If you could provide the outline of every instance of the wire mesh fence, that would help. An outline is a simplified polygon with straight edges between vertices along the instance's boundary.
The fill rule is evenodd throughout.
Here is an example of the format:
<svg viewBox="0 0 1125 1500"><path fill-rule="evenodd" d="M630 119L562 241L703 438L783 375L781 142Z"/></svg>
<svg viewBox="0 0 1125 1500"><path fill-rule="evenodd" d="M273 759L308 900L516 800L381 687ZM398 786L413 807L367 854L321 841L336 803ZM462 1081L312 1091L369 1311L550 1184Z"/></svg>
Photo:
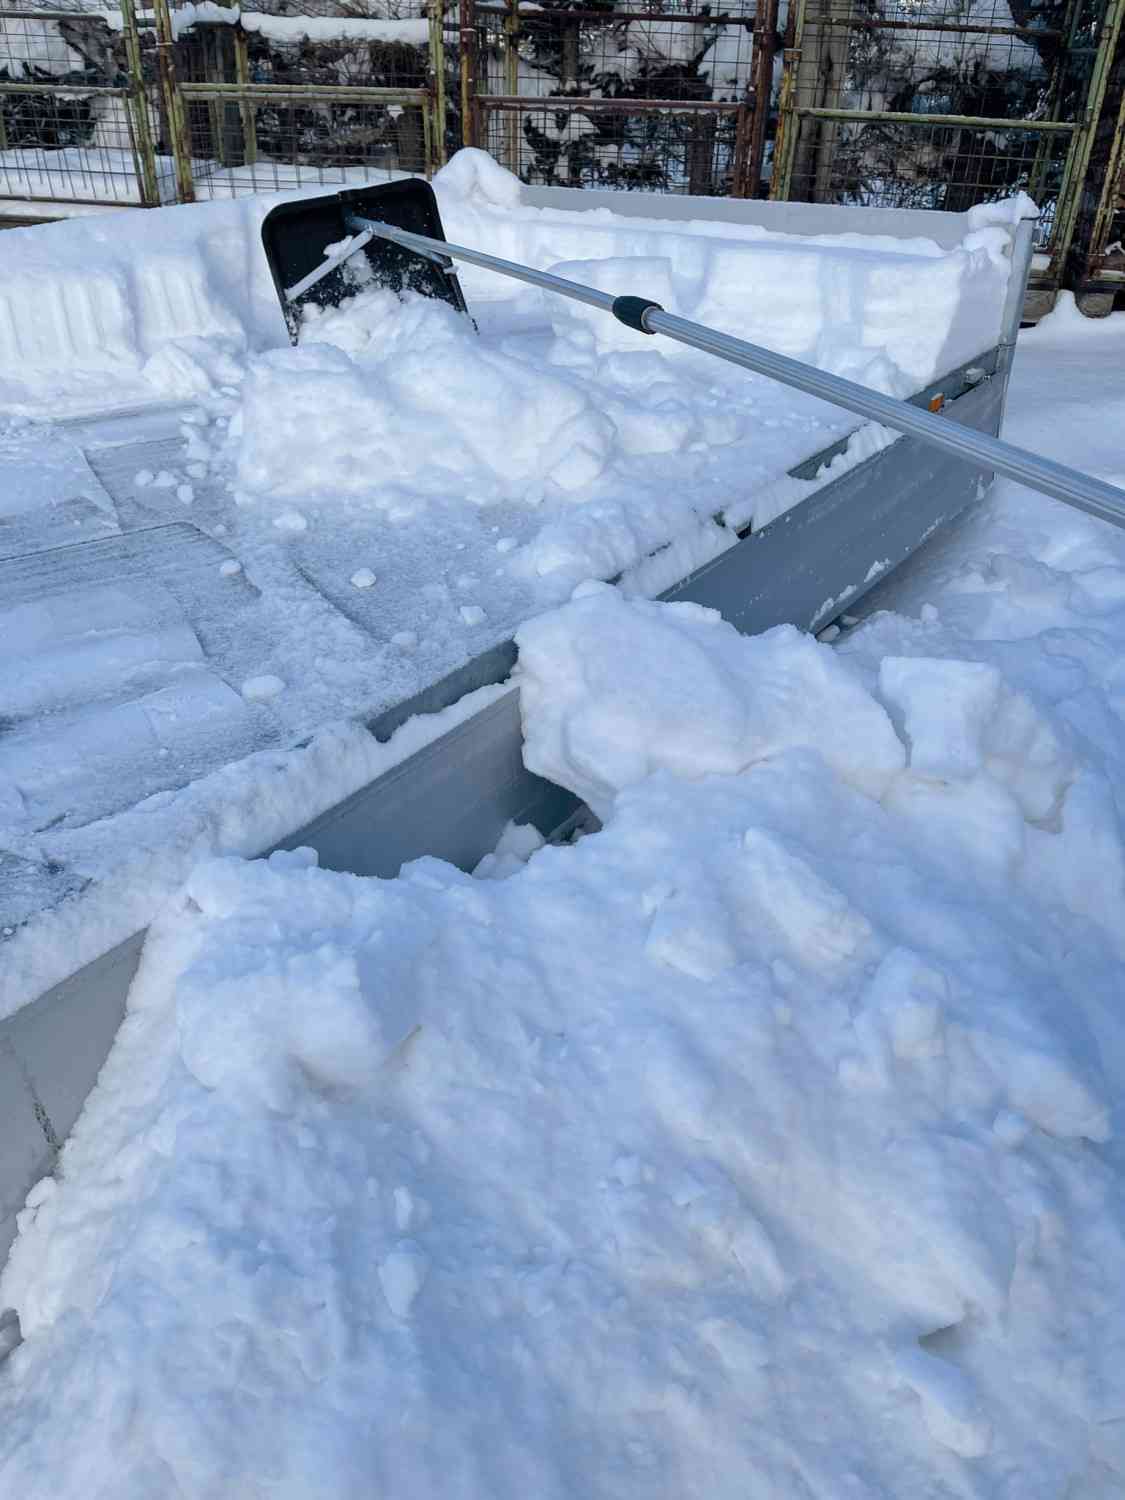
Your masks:
<svg viewBox="0 0 1125 1500"><path fill-rule="evenodd" d="M550 185L746 196L748 113L743 106L702 102L687 106L640 100L485 100L480 101L481 144L525 182Z"/></svg>
<svg viewBox="0 0 1125 1500"><path fill-rule="evenodd" d="M788 15L773 191L780 198L958 210L1025 190L1045 208L1040 234L1044 245L1069 213L1086 126L1099 61L1106 49L1106 7L1097 0L796 0Z"/></svg>
<svg viewBox="0 0 1125 1500"><path fill-rule="evenodd" d="M397 4L398 15L364 14L374 6L332 7L305 3L299 15L278 15L265 8L232 12L232 24L199 24L181 33L175 43L175 68L185 102L190 156L208 164L205 171L194 170L197 196L222 196L255 191L353 184L432 169L434 148L430 94L429 22L418 4Z"/></svg>
<svg viewBox="0 0 1125 1500"><path fill-rule="evenodd" d="M351 184L434 168L439 143L433 119L431 32L424 0L384 0L338 5L329 0L304 0L297 15L290 0L265 0L261 9L211 5L206 12L157 0L137 14L131 0L121 0L121 10L0 9L0 198L143 205L259 191Z"/></svg>
<svg viewBox="0 0 1125 1500"><path fill-rule="evenodd" d="M153 198L146 198L139 163L135 84L131 75L124 25L112 26L103 15L63 10L0 10L0 196L31 201L68 201L127 204L154 201L160 186L150 180ZM164 162L164 178L171 185L170 163Z"/></svg>
<svg viewBox="0 0 1125 1500"><path fill-rule="evenodd" d="M764 137L754 132L756 93L768 107L769 74L760 64L773 39L765 40L754 0L734 0L720 12L681 3L577 8L558 0L523 10L515 0L503 6L462 0L457 40L461 56L463 134L491 151L524 181L739 196L757 189Z"/></svg>

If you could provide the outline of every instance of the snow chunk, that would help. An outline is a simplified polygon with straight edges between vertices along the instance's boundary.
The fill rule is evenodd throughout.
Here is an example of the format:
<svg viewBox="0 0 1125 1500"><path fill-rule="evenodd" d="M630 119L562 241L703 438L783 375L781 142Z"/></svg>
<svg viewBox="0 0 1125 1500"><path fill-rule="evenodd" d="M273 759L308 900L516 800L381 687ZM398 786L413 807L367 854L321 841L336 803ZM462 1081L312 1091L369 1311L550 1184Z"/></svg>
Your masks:
<svg viewBox="0 0 1125 1500"><path fill-rule="evenodd" d="M309 316L309 330L300 348L270 351L252 363L243 386L243 403L229 443L238 487L247 493L294 498L316 495L337 507L342 498L364 496L378 510L388 482L405 482L419 495L445 498L454 474L467 497L479 504L521 498L530 480L551 480L566 493L592 482L609 461L615 429L580 386L541 372L530 381L526 365L477 339L469 322L445 304L411 295L404 301L385 290L364 291L339 310ZM279 441L279 432L295 433L293 442Z"/></svg>
<svg viewBox="0 0 1125 1500"><path fill-rule="evenodd" d="M185 974L178 990L177 1013L181 1055L191 1074L206 1088L224 1090L283 1114L293 1111L302 1093L302 1079L322 1090L361 1089L415 1025L410 995L396 992L393 963L377 979L382 1004L375 1009L366 997L369 984L349 944L332 938L330 925L322 941L309 950L301 941L275 951L267 960L240 947L233 922L229 953L197 961ZM218 860L198 868L187 887L187 896L202 912L222 922L237 909L238 865ZM258 901L267 902L294 881L308 883L310 910L318 909L317 869L303 860L298 868L273 860L253 868Z"/></svg>
<svg viewBox="0 0 1125 1500"><path fill-rule="evenodd" d="M474 877L494 880L505 879L524 867L530 856L545 844L543 837L533 824L519 824L511 820L506 826L493 852L484 856L473 871Z"/></svg>
<svg viewBox="0 0 1125 1500"><path fill-rule="evenodd" d="M379 1280L388 1305L396 1317L405 1319L410 1316L415 1300L425 1283L429 1268L429 1260L419 1246L405 1240L383 1260L379 1267Z"/></svg>
<svg viewBox="0 0 1125 1500"><path fill-rule="evenodd" d="M247 679L243 684L241 690L244 698L251 702L267 701L277 696L285 690L285 681L279 677L271 674L264 674Z"/></svg>
<svg viewBox="0 0 1125 1500"><path fill-rule="evenodd" d="M879 681L881 696L902 712L910 753L910 769L918 774L942 778L970 777L982 768L984 755L983 742L986 726L996 711L1001 693L1001 677L995 668L981 663L913 658L886 658L881 665Z"/></svg>
<svg viewBox="0 0 1125 1500"><path fill-rule="evenodd" d="M511 211L519 205L521 186L519 178L505 169L487 152L477 148L464 148L457 152L449 162L435 174L433 181L435 191L442 195L474 202L482 199L492 207Z"/></svg>
<svg viewBox="0 0 1125 1500"><path fill-rule="evenodd" d="M871 797L880 797L905 762L905 753L888 717L832 651L790 627L779 627L757 637L742 637L715 612L692 604L659 604L627 599L611 587L595 586L561 609L523 625L516 635L527 766L573 790L603 817L617 792L662 767L689 779L713 773L735 774L786 749L814 747L838 775Z"/></svg>
<svg viewBox="0 0 1125 1500"><path fill-rule="evenodd" d="M916 1348L901 1353L898 1362L901 1375L921 1399L923 1417L930 1433L936 1441L964 1458L979 1458L989 1451L992 1440L992 1427L980 1409L979 1399L966 1375L952 1364Z"/></svg>

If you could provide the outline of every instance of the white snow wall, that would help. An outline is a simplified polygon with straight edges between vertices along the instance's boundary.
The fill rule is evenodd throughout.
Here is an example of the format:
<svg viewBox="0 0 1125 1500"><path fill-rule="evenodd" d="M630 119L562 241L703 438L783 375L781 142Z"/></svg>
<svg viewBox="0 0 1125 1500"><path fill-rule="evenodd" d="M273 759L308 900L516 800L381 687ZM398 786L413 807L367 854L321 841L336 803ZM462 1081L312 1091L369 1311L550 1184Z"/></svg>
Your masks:
<svg viewBox="0 0 1125 1500"><path fill-rule="evenodd" d="M1005 230L987 225L988 210L955 215L525 188L481 152L464 151L434 180L447 237L544 269L560 262L600 263L613 289L655 297L676 312L846 374L881 361L880 382L904 395L996 343L1008 267ZM135 403L196 398L224 380L224 359L285 342L285 332L259 237L264 216L284 194L209 204L94 216L0 235L0 410L40 418ZM462 277L470 299L512 297L512 283L467 267Z"/></svg>

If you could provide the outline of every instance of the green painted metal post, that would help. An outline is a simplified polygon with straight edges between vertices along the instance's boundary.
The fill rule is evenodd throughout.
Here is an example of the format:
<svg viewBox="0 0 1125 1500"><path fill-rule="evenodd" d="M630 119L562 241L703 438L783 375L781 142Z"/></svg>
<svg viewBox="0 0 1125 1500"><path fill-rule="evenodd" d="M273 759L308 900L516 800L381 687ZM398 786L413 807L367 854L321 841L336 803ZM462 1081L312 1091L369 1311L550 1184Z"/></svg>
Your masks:
<svg viewBox="0 0 1125 1500"><path fill-rule="evenodd" d="M258 159L258 149L255 108L251 101L242 98L240 106L243 140L243 157L246 164L255 164ZM239 23L234 29L234 38L236 79L239 84L244 86L250 83L247 34Z"/></svg>
<svg viewBox="0 0 1125 1500"><path fill-rule="evenodd" d="M148 110L148 100L144 77L134 0L120 0L126 56L129 76L129 105L130 132L137 164L141 203L145 206L158 206L160 201L156 156Z"/></svg>
<svg viewBox="0 0 1125 1500"><path fill-rule="evenodd" d="M428 10L429 28L429 60L431 105L428 114L432 112L432 122L429 127L431 144L427 154L427 164L432 160L435 167L444 166L446 161L446 113L444 23L444 0L429 0Z"/></svg>
<svg viewBox="0 0 1125 1500"><path fill-rule="evenodd" d="M196 201L191 162L190 142L183 99L177 83L174 55L174 32L168 0L152 0L156 28L158 66L168 125L169 142L175 165L178 202L189 203Z"/></svg>
<svg viewBox="0 0 1125 1500"><path fill-rule="evenodd" d="M1086 99L1082 118L1071 145L1055 215L1051 246L1051 275L1058 276L1064 271L1074 233L1080 201L1105 92L1110 66L1125 14L1125 0L1110 0L1100 30L1090 89Z"/></svg>

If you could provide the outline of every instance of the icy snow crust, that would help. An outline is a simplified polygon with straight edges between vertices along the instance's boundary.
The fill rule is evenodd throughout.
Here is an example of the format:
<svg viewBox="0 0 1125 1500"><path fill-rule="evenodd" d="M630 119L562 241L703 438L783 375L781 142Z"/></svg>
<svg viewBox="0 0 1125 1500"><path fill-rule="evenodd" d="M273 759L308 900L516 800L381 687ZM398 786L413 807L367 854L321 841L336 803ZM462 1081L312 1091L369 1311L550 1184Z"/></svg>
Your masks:
<svg viewBox="0 0 1125 1500"><path fill-rule="evenodd" d="M810 491L785 471L854 427L847 414L481 271L464 275L481 334L446 307L364 287L345 310L310 320L300 349L289 348L259 240L269 200L253 199L9 232L0 247L0 483L28 549L187 520L230 550L214 561L230 597L217 620L175 619L159 589L108 610L97 674L87 673L83 600L54 607L50 669L25 650L25 616L0 622L21 667L20 704L0 702L19 743L0 743L0 847L82 883L113 881L120 925L72 914L69 938L36 930L4 949L10 976L0 1013L143 924L155 909L160 848L169 850L164 892L187 873L175 849L194 848L222 796L241 851L265 846L248 809L261 804L258 762L247 761L241 794L229 776L208 791L207 773L252 751L277 755L336 721L370 717L458 667L590 577L622 577L626 591L655 594L734 542L733 525L765 521ZM481 153L462 152L435 182L449 237L617 290L642 291L687 314L903 395L994 344L1008 267L1006 225L973 218L961 248L856 236L812 240L717 224L685 224L521 207L518 182ZM126 439L164 431L181 439L174 458L137 464L110 495L88 469ZM49 427L42 418L95 413L108 402L147 409L112 426ZM193 670L188 732L159 698ZM58 721L27 717L64 685L70 683L75 714ZM886 437L863 430L837 464L856 462ZM323 808L355 788L347 776L322 780ZM36 473L36 454L50 455L59 496ZM60 501L64 487L83 507L81 533ZM64 971L51 972L47 954L66 955ZM146 796L140 820L121 821Z"/></svg>
<svg viewBox="0 0 1125 1500"><path fill-rule="evenodd" d="M1112 799L1125 780L1121 730L1075 691L1068 649L1099 650L1058 629L1060 587L1097 593L1104 623L1125 606L1125 557L1096 522L1052 528L1070 573L1010 556L963 562L916 619L881 613L835 650L784 626L749 640L698 606L650 604L599 584L520 629L518 671L530 764L594 800L605 828L563 848L512 830L475 878L426 858L385 882L318 871L305 852L201 864L150 935L121 1035L54 1176L32 1190L0 1289L0 1305L17 1309L24 1341L0 1368L0 1488L31 1500L87 1496L436 1497L950 1497L1111 1500L1125 1482L1125 1218L1117 1104L1124 1067L1125 864Z"/></svg>

